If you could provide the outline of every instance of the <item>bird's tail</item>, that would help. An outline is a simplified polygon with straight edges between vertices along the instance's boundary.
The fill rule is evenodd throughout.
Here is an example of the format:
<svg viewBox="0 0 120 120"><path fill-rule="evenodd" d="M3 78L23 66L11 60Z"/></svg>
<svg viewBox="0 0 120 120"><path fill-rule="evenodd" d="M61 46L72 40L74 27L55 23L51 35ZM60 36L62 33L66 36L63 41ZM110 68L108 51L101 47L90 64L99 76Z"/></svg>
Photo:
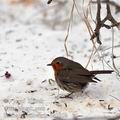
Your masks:
<svg viewBox="0 0 120 120"><path fill-rule="evenodd" d="M114 71L112 70L96 70L95 71L91 71L90 70L91 74L97 75L95 74L110 74Z"/></svg>

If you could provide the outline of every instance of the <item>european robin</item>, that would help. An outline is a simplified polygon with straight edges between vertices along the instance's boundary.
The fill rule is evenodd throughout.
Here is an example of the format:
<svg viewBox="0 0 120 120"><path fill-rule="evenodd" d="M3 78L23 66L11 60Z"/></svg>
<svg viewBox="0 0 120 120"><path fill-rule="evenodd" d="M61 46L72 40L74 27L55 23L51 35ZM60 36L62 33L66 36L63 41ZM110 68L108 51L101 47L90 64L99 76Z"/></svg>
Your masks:
<svg viewBox="0 0 120 120"><path fill-rule="evenodd" d="M58 85L62 90L66 90L66 91L70 92L70 94L84 90L84 89L89 83L90 82L98 83L97 82L97 81L101 81L96 77L94 76L97 74L109 74L113 72L113 70L100 70L90 71L85 68L80 64L64 57L59 57L55 58L49 65L48 63L48 66L52 66L54 71L55 79Z"/></svg>

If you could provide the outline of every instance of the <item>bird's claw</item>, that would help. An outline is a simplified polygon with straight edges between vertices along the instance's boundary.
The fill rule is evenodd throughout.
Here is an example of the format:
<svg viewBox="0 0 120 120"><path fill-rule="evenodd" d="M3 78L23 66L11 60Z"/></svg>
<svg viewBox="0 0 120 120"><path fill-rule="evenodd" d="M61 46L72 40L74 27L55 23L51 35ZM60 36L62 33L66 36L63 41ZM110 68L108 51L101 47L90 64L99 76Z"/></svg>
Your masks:
<svg viewBox="0 0 120 120"><path fill-rule="evenodd" d="M73 94L71 93L69 94L68 94L64 96L60 96L60 98L65 98L74 99L69 95Z"/></svg>

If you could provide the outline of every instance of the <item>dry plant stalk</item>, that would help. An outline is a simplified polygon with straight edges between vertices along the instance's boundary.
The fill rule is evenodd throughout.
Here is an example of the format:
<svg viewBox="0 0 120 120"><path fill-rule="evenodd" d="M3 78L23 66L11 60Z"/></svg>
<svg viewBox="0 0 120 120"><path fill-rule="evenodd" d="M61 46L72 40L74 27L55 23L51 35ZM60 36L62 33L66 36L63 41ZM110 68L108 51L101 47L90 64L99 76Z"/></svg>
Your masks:
<svg viewBox="0 0 120 120"><path fill-rule="evenodd" d="M72 7L71 11L68 25L67 32L66 37L65 35L64 45L67 57L68 56L70 56L68 52L67 46L67 42L70 30L71 25L73 18L74 6L74 1Z"/></svg>
<svg viewBox="0 0 120 120"><path fill-rule="evenodd" d="M113 56L114 56L114 29L112 27L112 64L114 69L119 76L120 76L120 72L117 68L115 64Z"/></svg>
<svg viewBox="0 0 120 120"><path fill-rule="evenodd" d="M79 11L75 0L73 0L73 1L75 5L75 7L79 17L82 19L83 19L83 20L85 23L87 28L90 35L91 37L94 32L91 25L90 24L89 20L88 19L88 12L89 14L88 10L90 9L87 9L86 13L83 7L82 10L83 8L83 12L84 18L82 18L82 16ZM91 54L85 68L87 68L87 67L89 64L93 56L93 54L94 56L97 51L97 48L95 44L97 43L93 40L92 41L93 45ZM90 1L88 5L89 7L90 3ZM98 54L99 54L99 53L98 52Z"/></svg>
<svg viewBox="0 0 120 120"><path fill-rule="evenodd" d="M93 36L91 35L95 33L94 32L91 25L90 24L88 17L89 9L89 5L90 7L91 0L90 0L88 6L87 5L87 10L85 11L83 7L84 19L84 21L87 27L88 31L90 35L91 36ZM92 43L93 45L91 54L86 65L86 69L87 68L91 60L97 51L98 55L99 56L100 56L97 50L98 48L96 46L96 40L95 42L92 38ZM86 11L86 15L85 13Z"/></svg>

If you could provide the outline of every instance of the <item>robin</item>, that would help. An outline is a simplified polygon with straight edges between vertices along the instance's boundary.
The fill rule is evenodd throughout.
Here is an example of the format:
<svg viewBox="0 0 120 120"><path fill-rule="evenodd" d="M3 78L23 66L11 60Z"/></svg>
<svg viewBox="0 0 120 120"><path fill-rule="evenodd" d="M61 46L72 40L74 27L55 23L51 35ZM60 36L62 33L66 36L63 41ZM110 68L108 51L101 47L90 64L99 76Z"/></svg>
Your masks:
<svg viewBox="0 0 120 120"><path fill-rule="evenodd" d="M71 93L64 97L69 97L72 93L76 92L83 91L89 83L90 82L98 83L96 82L101 81L96 77L94 77L98 74L110 74L114 71L112 70L100 70L90 71L85 68L80 64L64 57L59 57L55 58L49 65L48 63L48 66L52 66L54 71L55 79L58 85L62 90L65 90Z"/></svg>

